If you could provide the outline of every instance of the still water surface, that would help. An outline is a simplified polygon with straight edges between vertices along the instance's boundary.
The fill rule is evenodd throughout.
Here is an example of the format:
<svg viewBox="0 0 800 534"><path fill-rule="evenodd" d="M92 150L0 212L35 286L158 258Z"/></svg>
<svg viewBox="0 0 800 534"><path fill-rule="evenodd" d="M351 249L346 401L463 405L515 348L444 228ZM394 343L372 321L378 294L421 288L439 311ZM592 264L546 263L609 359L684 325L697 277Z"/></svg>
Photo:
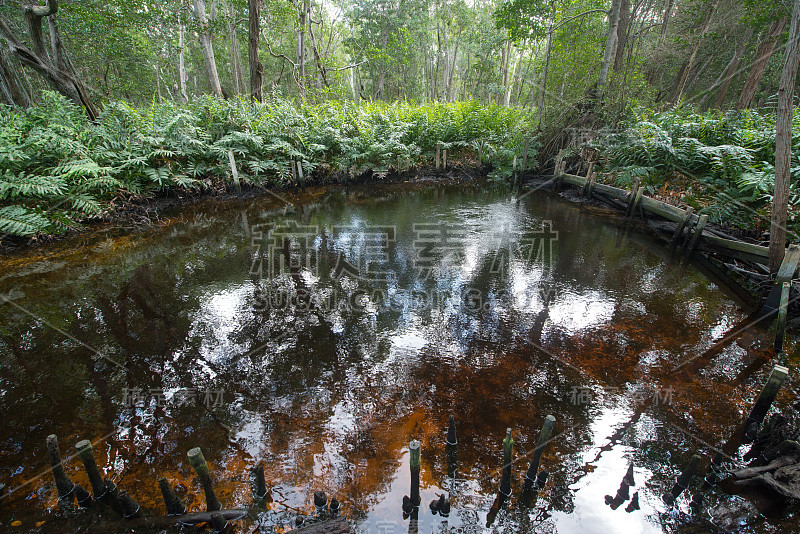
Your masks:
<svg viewBox="0 0 800 534"><path fill-rule="evenodd" d="M90 438L102 469L146 508L163 514L157 479L166 475L193 511L205 510L202 493L185 455L189 448L201 446L214 474L218 496L226 509L250 504L249 469L263 461L272 502L258 517L263 532L286 530L298 513L311 513L310 495L318 489L338 498L346 515L364 534L409 532L400 504L409 490L408 441L422 442L422 503L418 532L649 532L704 531L715 506L736 501L712 490L701 521L690 519L687 493L669 511L660 498L695 451L707 456L730 435L748 409L772 366L769 333L750 329L720 350L710 350L719 339L747 322L748 312L735 296L689 263L670 260L669 250L616 215L540 192L516 199L505 191L478 185L438 187L405 184L361 189L316 189L304 194L204 204L179 211L152 230L127 233L105 228L49 247L0 258L0 359L0 478L11 490L0 508L0 522L46 520L56 530L70 524L55 513L57 496L46 466L45 436L57 433L65 455L79 439ZM550 477L532 507L521 507L516 498L542 423L548 413L556 417L554 437L540 461ZM500 479L501 441L509 427L515 441L511 504L492 513ZM631 462L641 510L612 509L603 498L614 495ZM742 514L741 532L776 532L795 522L786 514L768 519L755 512ZM445 453L445 429L452 412L458 429L458 469L451 478ZM448 518L432 514L426 504L445 491L453 502ZM77 459L70 459L66 472L88 489L87 479ZM779 396L778 405L789 403L791 386Z"/></svg>

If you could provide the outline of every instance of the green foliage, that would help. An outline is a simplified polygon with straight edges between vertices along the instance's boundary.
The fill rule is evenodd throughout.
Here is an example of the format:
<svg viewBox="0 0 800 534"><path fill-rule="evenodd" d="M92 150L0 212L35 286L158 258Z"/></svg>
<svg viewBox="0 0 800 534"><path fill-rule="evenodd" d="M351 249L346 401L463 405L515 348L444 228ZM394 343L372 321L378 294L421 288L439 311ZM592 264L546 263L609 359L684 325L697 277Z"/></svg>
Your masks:
<svg viewBox="0 0 800 534"><path fill-rule="evenodd" d="M518 109L479 104L475 101L418 105L406 102L354 104L348 101L295 105L278 97L257 105L239 99L223 100L204 95L183 106L157 102L138 109L124 102L108 103L95 123L89 123L82 111L56 93L45 93L41 103L25 111L0 106L0 209L0 232L21 236L62 231L84 217L102 214L115 197L147 196L169 188L201 188L230 181L229 151L234 155L243 183L284 184L291 178L290 160L300 161L308 177L324 162L328 173L358 174L369 168L379 172L395 166L398 154L416 164L430 162L438 142L453 154L482 142L486 155L494 155L500 169L509 169L512 156L532 129L531 115Z"/></svg>
<svg viewBox="0 0 800 534"><path fill-rule="evenodd" d="M674 181L682 182L684 201L708 213L710 221L743 228L764 228L772 198L774 180L775 116L752 111L715 112L704 114L686 111L654 112L638 110L633 120L621 133L604 138L597 146L607 159L606 169L614 174L619 185L629 186L639 177L652 191L667 186ZM789 216L790 224L800 223L800 189L800 144L793 147ZM800 122L794 124L794 140L800 136Z"/></svg>

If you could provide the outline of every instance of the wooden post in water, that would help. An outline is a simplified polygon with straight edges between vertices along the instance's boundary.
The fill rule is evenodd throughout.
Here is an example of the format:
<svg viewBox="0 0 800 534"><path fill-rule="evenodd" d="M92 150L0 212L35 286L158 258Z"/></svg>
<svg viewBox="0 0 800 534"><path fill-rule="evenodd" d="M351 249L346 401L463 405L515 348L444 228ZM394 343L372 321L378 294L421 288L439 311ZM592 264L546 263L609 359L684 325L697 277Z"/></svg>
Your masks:
<svg viewBox="0 0 800 534"><path fill-rule="evenodd" d="M104 483L106 490L106 496L104 502L109 505L114 511L121 515L124 515L124 511L119 500L119 494L117 485L113 481L109 479L104 479Z"/></svg>
<svg viewBox="0 0 800 534"><path fill-rule="evenodd" d="M299 180L301 188L302 191L305 192L305 187L304 174L302 166L302 161L298 159L297 163L297 167Z"/></svg>
<svg viewBox="0 0 800 534"><path fill-rule="evenodd" d="M512 168L512 185L516 186L517 180L517 155L514 155L513 159Z"/></svg>
<svg viewBox="0 0 800 534"><path fill-rule="evenodd" d="M292 185L296 187L297 182L295 160L291 158L290 162L291 180Z"/></svg>
<svg viewBox="0 0 800 534"><path fill-rule="evenodd" d="M702 214L699 218L698 222L696 226L687 250L687 255L691 255L695 248L699 239L702 235L702 233L707 223L708 219L708 214Z"/></svg>
<svg viewBox="0 0 800 534"><path fill-rule="evenodd" d="M694 210L694 207L688 207L685 212L685 216L680 221L670 242L670 245L674 247L679 241L683 231L689 221L691 221Z"/></svg>
<svg viewBox="0 0 800 534"><path fill-rule="evenodd" d="M779 307L776 322L776 333L774 347L777 354L783 351L783 342L785 333L788 309L788 303L791 283L787 281L782 283L782 288Z"/></svg>
<svg viewBox="0 0 800 534"><path fill-rule="evenodd" d="M523 153L523 159L521 173L521 181L525 180L527 169L528 155L530 142L530 138L526 138L525 141Z"/></svg>
<svg viewBox="0 0 800 534"><path fill-rule="evenodd" d="M449 418L447 435L446 438L446 447L448 466L448 474L451 478L455 478L457 469L458 455L457 438L455 424L454 415L450 414Z"/></svg>
<svg viewBox="0 0 800 534"><path fill-rule="evenodd" d="M97 466L93 453L91 442L88 440L82 440L76 444L76 451L82 462L86 470L95 500L100 500L104 498L106 494L106 486Z"/></svg>
<svg viewBox="0 0 800 534"><path fill-rule="evenodd" d="M398 177L401 176L401 156L399 153L397 156L397 169L396 167Z"/></svg>
<svg viewBox="0 0 800 534"><path fill-rule="evenodd" d="M253 470L254 486L254 500L259 503L265 501L268 492L266 486L263 463L259 463Z"/></svg>
<svg viewBox="0 0 800 534"><path fill-rule="evenodd" d="M75 485L66 474L63 467L59 449L57 437L54 433L46 437L46 442L51 468L56 484L57 489L59 496L59 506L69 509L72 508L72 504L75 497Z"/></svg>
<svg viewBox="0 0 800 534"><path fill-rule="evenodd" d="M751 411L745 423L743 437L741 441L742 444L750 443L755 437L758 430L782 385L788 377L788 369L780 365L775 365L771 373L769 378Z"/></svg>
<svg viewBox="0 0 800 534"><path fill-rule="evenodd" d="M165 477L161 477L158 481L168 515L172 516L179 515L184 515L186 512L186 508L174 492L172 488Z"/></svg>
<svg viewBox="0 0 800 534"><path fill-rule="evenodd" d="M437 142L435 154L435 170L439 172L440 166L440 158L441 146L441 142Z"/></svg>
<svg viewBox="0 0 800 534"><path fill-rule="evenodd" d="M671 491L663 496L664 502L669 505L673 504L675 500L689 485L701 460L700 455L694 454L690 460L689 464L680 475L677 480Z"/></svg>
<svg viewBox="0 0 800 534"><path fill-rule="evenodd" d="M411 497L410 495L411 503L414 507L419 507L421 500L419 490L419 481L421 465L421 443L417 440L412 440L409 444L409 461L411 476Z"/></svg>
<svg viewBox="0 0 800 534"><path fill-rule="evenodd" d="M638 177L635 181L632 189L628 196L628 202L627 207L625 212L625 216L628 217L632 215L634 203L639 190L640 183L640 179Z"/></svg>
<svg viewBox="0 0 800 534"><path fill-rule="evenodd" d="M447 151L445 148L442 152L442 156L443 170L446 170L447 168Z"/></svg>
<svg viewBox="0 0 800 534"><path fill-rule="evenodd" d="M536 481L540 460L544 449L548 443L555 424L555 417L551 415L547 415L543 424L537 444L528 470L526 474L523 486L524 491L530 491L534 486Z"/></svg>
<svg viewBox="0 0 800 534"><path fill-rule="evenodd" d="M241 189L238 171L236 164L234 155L232 150L230 148L228 151L228 157L233 179L235 187L237 194L241 194Z"/></svg>
<svg viewBox="0 0 800 534"><path fill-rule="evenodd" d="M204 491L207 508L209 512L220 510L221 506L214 492L211 478L209 468L201 450L198 446L187 452L188 459L198 476Z"/></svg>
<svg viewBox="0 0 800 534"><path fill-rule="evenodd" d="M483 163L483 142L479 140L478 145L478 159L479 167L482 167Z"/></svg>
<svg viewBox="0 0 800 534"><path fill-rule="evenodd" d="M501 482L499 492L501 496L506 498L510 496L511 492L511 470L513 446L513 439L511 434L511 428L507 428L507 433L505 438L502 443L503 445L503 465Z"/></svg>
<svg viewBox="0 0 800 534"><path fill-rule="evenodd" d="M132 498L128 494L124 489L118 493L118 498L123 511L123 515L125 519L132 519L140 517L140 505Z"/></svg>
<svg viewBox="0 0 800 534"><path fill-rule="evenodd" d="M75 494L78 504L82 508L87 508L92 505L93 500L92 495L79 484L74 485Z"/></svg>
<svg viewBox="0 0 800 534"><path fill-rule="evenodd" d="M643 197L644 188L640 186L637 190L634 200L631 206L631 211L629 216L636 219L636 213L641 203L642 195Z"/></svg>

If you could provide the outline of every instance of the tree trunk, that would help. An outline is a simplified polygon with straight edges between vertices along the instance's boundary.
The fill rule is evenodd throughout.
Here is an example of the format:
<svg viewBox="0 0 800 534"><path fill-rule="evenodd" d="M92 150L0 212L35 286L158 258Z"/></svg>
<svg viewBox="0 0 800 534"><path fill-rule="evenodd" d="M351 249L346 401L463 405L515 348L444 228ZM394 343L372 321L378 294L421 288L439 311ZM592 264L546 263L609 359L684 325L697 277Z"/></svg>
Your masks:
<svg viewBox="0 0 800 534"><path fill-rule="evenodd" d="M776 121L776 141L775 184L772 209L770 231L769 262L770 272L777 273L785 253L786 230L790 176L790 160L792 148L792 123L794 90L800 57L800 0L795 0L783 68L778 93L778 105Z"/></svg>
<svg viewBox="0 0 800 534"><path fill-rule="evenodd" d="M43 77L51 87L85 110L90 120L95 120L98 113L88 93L81 82L63 46L55 16L58 9L58 0L48 0L47 5L29 4L23 5L23 11L31 40L32 48L24 46L7 24L4 19L0 18L0 36L4 37L7 43L9 52L23 64L33 69ZM52 61L43 38L42 17L47 17L51 38L50 42L57 64Z"/></svg>
<svg viewBox="0 0 800 534"><path fill-rule="evenodd" d="M676 103L680 101L683 95L688 77L691 71L701 43L708 30L712 18L716 10L720 0L715 0L708 12L704 20L700 33L694 40L691 53L687 62L686 66L681 73L680 77L676 86L674 95L671 100Z"/></svg>
<svg viewBox="0 0 800 534"><path fill-rule="evenodd" d="M453 89L454 74L456 69L456 63L458 55L459 46L459 42L460 41L456 40L449 76L448 80L447 89L448 101L452 102L454 100Z"/></svg>
<svg viewBox="0 0 800 534"><path fill-rule="evenodd" d="M12 62L13 61L5 49L0 49L0 90L5 101L11 106L25 108L30 107L32 103L30 96L26 88L21 83L17 70L17 65Z"/></svg>
<svg viewBox="0 0 800 534"><path fill-rule="evenodd" d="M263 66L259 59L259 46L261 6L262 0L248 0L249 15L248 40L248 53L250 76L250 99L260 102L263 100Z"/></svg>
<svg viewBox="0 0 800 534"><path fill-rule="evenodd" d="M628 37L628 30L629 32L631 9L630 0L621 0L620 8L619 23L617 27L617 42L613 70L618 70L622 67L622 63L624 59L624 52Z"/></svg>
<svg viewBox="0 0 800 534"><path fill-rule="evenodd" d="M540 112L543 109L545 100L548 74L552 43L553 27L556 11L555 2L551 2L551 15L548 24L547 36L546 40L545 63L542 76L542 81L540 89L540 94L538 107Z"/></svg>
<svg viewBox="0 0 800 534"><path fill-rule="evenodd" d="M306 79L306 46L305 42L308 12L308 4L303 0L299 7L300 11L299 20L299 28L297 34L297 54L298 76L300 83L300 88L301 94L305 94Z"/></svg>
<svg viewBox="0 0 800 534"><path fill-rule="evenodd" d="M178 68L180 91L182 100L184 103L188 103L187 81L187 77L185 65L185 54L184 50L185 46L185 25L181 23L179 26L179 61Z"/></svg>
<svg viewBox="0 0 800 534"><path fill-rule="evenodd" d="M201 30L198 36L209 80L212 90L217 97L221 98L224 97L218 74L213 48L212 35L208 19L206 15L205 0L193 0L194 10L194 14L201 27Z"/></svg>
<svg viewBox="0 0 800 534"><path fill-rule="evenodd" d="M738 45L734 55L732 59L723 72L723 77L715 99L714 108L721 108L733 78L736 76L739 64L749 42L753 32L753 27L748 28L748 29Z"/></svg>
<svg viewBox="0 0 800 534"><path fill-rule="evenodd" d="M671 16L671 12L673 8L673 0L665 0L665 7L661 26L661 30L659 39L659 43L663 42L666 35L667 30L669 21Z"/></svg>
<svg viewBox="0 0 800 534"><path fill-rule="evenodd" d="M612 0L608 17L609 21L609 29L602 61L598 83L598 94L602 97L608 78L608 73L616 53L617 41L617 29L619 24L621 4L622 0Z"/></svg>
<svg viewBox="0 0 800 534"><path fill-rule="evenodd" d="M754 63L746 80L738 101L736 105L736 109L744 109L750 107L768 62L774 52L777 41L787 22L787 18L782 18L771 23L767 36L758 49Z"/></svg>
<svg viewBox="0 0 800 534"><path fill-rule="evenodd" d="M236 94L244 94L246 88L240 52L238 34L235 19L236 14L231 0L226 1L225 8L230 44L231 64L231 68L233 76L234 90Z"/></svg>

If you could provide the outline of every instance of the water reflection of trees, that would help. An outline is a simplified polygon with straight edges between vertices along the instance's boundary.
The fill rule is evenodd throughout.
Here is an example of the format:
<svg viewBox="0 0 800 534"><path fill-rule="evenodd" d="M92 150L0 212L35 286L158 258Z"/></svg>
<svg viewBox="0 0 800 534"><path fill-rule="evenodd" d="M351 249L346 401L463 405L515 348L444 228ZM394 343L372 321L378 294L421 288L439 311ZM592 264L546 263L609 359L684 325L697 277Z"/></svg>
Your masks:
<svg viewBox="0 0 800 534"><path fill-rule="evenodd" d="M79 344L6 305L0 329L0 386L5 391L0 420L8 455L1 468L7 475L15 465L43 467L44 437L52 431L66 438L93 437L118 429L111 446L120 451L134 476L176 471L185 449L199 444L234 467L268 457L268 478L285 480L287 466L306 466L291 482L300 487L312 481L315 464L330 462L324 483L347 488L354 502L367 506L389 485L410 436L422 437L424 470L430 484L438 484L447 476L442 435L449 413L470 424L460 434L462 471L479 480L483 493L496 491L499 445L506 427L513 427L519 455L530 453L545 415L554 414L566 435L555 442L543 462L574 453L593 443L589 428L595 409L569 403L570 388L620 386L638 379L641 353L659 348L673 354L703 342L702 325L693 324L681 310L689 296L715 304L719 298L700 275L663 268L663 260L646 252L637 255L612 227L598 227L577 210L536 198L516 204L503 195L477 197L474 209L466 209L473 192L433 191L388 198L355 207L335 198L324 207L261 216L259 200L244 208L249 224L300 224L320 227L318 277L292 270L270 283L289 294L338 295L339 300L311 305L263 306L266 284L251 275L253 252L249 228L231 229L232 212L202 215L115 251L89 253L60 270L16 276L13 282L25 296L15 301L126 367L123 371ZM414 266L413 223L432 219L468 228L468 247L478 251L471 271L419 280ZM493 216L499 213L518 228L552 219L561 232L551 265L507 265L507 272L494 273L500 251L486 246ZM387 252L392 277L377 282L330 275L344 251L361 255L366 244L354 238L360 227L396 225L397 239ZM125 405L131 390L223 389L225 405L208 408L202 402ZM610 308L610 318L574 332L553 321L551 311L592 294ZM413 291L446 295L442 306L382 306L368 296ZM525 308L499 294L515 295L515 282L535 295ZM463 289L478 288L487 306L464 305ZM411 332L425 340L423 348L397 345L398 336ZM571 484L567 467L553 466L552 476L558 488ZM654 276L669 292L641 290ZM570 492L559 498L561 510L572 507ZM348 307L356 294L366 297L363 307ZM658 319L658 329L645 330L640 321ZM326 457L325 441L338 450L339 458Z"/></svg>

